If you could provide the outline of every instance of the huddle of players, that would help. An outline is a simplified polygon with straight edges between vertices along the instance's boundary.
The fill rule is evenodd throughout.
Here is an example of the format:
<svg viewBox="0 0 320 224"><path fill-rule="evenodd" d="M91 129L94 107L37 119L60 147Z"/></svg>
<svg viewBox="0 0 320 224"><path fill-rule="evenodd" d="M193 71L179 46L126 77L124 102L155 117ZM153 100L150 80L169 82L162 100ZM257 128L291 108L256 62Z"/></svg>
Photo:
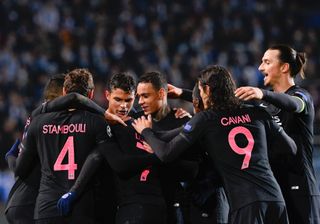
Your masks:
<svg viewBox="0 0 320 224"><path fill-rule="evenodd" d="M66 75L63 88L65 96L44 104L38 111L46 113L35 116L27 130L28 135L20 145L22 149L17 161L13 160L15 173L21 183L14 187L10 195L7 212L8 220L14 223L28 205L32 205L31 200L19 208L19 203L11 203L19 186L30 184L29 178L35 170L41 187L33 186L33 195L37 192L34 215L35 223L188 223L191 218L187 217L188 209L193 209L192 205L188 204L188 192L184 186L201 171L198 176L209 171L198 167L199 161L209 161L210 169L216 171L215 178L221 179L231 210L223 209L228 206L217 206L215 223L288 223L285 201L288 207L290 197L284 193L287 186L278 184L271 170L269 162L286 161L286 165L295 167L302 176L311 176L312 182L307 184L312 188L311 192L306 191L309 199L303 202L311 208L305 208L306 220L298 223L319 223L319 191L310 185L316 185L312 166L305 170L304 163L312 158L304 158L295 165L290 164L302 155L300 141L291 135L293 141L262 107L242 104L239 99L243 97L241 90L236 90L230 74L224 67L213 65L200 72L194 95L199 91L204 106L189 122L187 118L176 118L174 112L167 104L167 83L159 72L150 72L141 76L136 89L139 104L144 112L140 113L132 110L135 94L135 85L132 77L126 74L117 74L112 77L106 92L109 106L106 112L91 101L94 86L91 74L86 69L76 69ZM282 106L300 105L302 100L305 105L296 111L306 116L312 112L310 107L311 99L307 92L299 88L296 92L284 94L263 91L263 99L286 111ZM117 124L108 124L102 115L115 114L125 121L127 127ZM175 92L182 97L188 96L177 88L170 86L170 93ZM8 152L8 162L18 155L14 148ZM213 196L220 199L225 193L217 193ZM177 128L184 124L183 128L165 132L160 131ZM201 102L194 97L194 104ZM291 130L283 125L287 133ZM150 117L138 118L143 114ZM218 184L211 188L219 189ZM210 197L201 195L205 200ZM305 128L311 128L308 122ZM221 205L227 200L220 200ZM294 113L289 111L288 116ZM277 176L275 165L274 171Z"/></svg>

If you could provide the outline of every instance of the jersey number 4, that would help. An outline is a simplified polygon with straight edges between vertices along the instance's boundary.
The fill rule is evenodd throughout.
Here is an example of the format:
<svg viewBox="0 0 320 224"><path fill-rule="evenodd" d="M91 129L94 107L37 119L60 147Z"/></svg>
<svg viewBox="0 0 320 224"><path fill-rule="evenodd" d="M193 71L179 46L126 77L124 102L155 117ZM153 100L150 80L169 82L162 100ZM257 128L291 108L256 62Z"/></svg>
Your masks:
<svg viewBox="0 0 320 224"><path fill-rule="evenodd" d="M236 153L241 155L245 155L242 165L241 169L245 169L249 167L250 159L251 159L251 155L254 145L254 139L250 130L242 126L240 126L233 128L229 133L228 138L228 142L232 150ZM235 140L235 138L237 134L243 134L246 138L248 142L247 146L246 146L242 148L238 146Z"/></svg>
<svg viewBox="0 0 320 224"><path fill-rule="evenodd" d="M75 179L75 170L77 170L77 164L75 163L74 144L74 138L73 136L69 136L62 149L58 156L56 161L54 165L54 171L68 171L68 179L71 180ZM65 157L68 152L68 163L66 164L62 164L63 160Z"/></svg>

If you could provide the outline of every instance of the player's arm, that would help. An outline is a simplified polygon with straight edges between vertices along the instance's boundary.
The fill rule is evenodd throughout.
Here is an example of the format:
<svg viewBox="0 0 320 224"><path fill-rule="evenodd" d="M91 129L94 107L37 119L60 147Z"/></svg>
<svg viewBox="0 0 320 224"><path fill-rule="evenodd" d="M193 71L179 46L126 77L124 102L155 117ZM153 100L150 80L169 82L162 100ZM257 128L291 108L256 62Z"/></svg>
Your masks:
<svg viewBox="0 0 320 224"><path fill-rule="evenodd" d="M153 154L147 153L139 155L131 155L124 153L116 142L109 142L106 147L102 148L99 149L100 154L102 155L114 172L115 172L119 175L124 176L129 176L137 173L149 166L159 164L160 160Z"/></svg>
<svg viewBox="0 0 320 224"><path fill-rule="evenodd" d="M299 95L299 94L293 96L283 93L277 93L270 91L266 90L262 90L263 94L263 95L262 99L272 104L281 109L285 110L289 112L300 113L305 109L306 104L304 100L303 95Z"/></svg>
<svg viewBox="0 0 320 224"><path fill-rule="evenodd" d="M284 154L295 155L297 151L297 147L293 139L287 135L287 134L282 127L278 125L275 121L271 120L267 120L267 134L268 142L271 143L270 148L271 146L272 153L279 154Z"/></svg>
<svg viewBox="0 0 320 224"><path fill-rule="evenodd" d="M153 150L160 160L164 162L168 162L172 161L178 157L178 156L192 145L197 137L197 136L201 134L201 130L193 130L192 133L187 133L192 131L191 130L189 122L185 125L183 131L178 135L168 142L163 141L157 137L150 127L152 123L151 116L148 116L148 120L143 116L140 118L136 119L132 125L136 130L137 132L142 134L147 143L151 146ZM190 123L198 118L198 116L194 116L195 119L190 119Z"/></svg>
<svg viewBox="0 0 320 224"><path fill-rule="evenodd" d="M173 130L161 131L154 131L155 135L160 139L167 142L174 138L176 136L182 131L183 127L178 127L180 128L171 129Z"/></svg>
<svg viewBox="0 0 320 224"><path fill-rule="evenodd" d="M31 124L28 131L28 135L25 139L24 137L25 144L19 155L16 160L16 165L14 173L15 173L15 176L18 176L23 179L24 178L29 175L29 174L34 166L39 162L35 161L38 159L37 148L35 139L35 135L36 129L35 130L36 125L35 123L31 123Z"/></svg>
<svg viewBox="0 0 320 224"><path fill-rule="evenodd" d="M20 139L16 139L15 143L12 146L8 152L6 153L5 158L8 164L9 169L14 172L15 172L16 164L16 160L20 152L24 149L24 145L26 144L26 139L27 133L32 119L30 116L26 121L24 128L22 139L20 142Z"/></svg>
<svg viewBox="0 0 320 224"><path fill-rule="evenodd" d="M301 113L305 108L306 104L304 99L304 95L301 93L297 93L297 94L293 96L283 93L275 93L275 92L262 89L254 87L246 86L245 87L241 87L236 90L235 92L235 96L236 96L240 99L245 101L254 99L263 100L274 105L279 108L289 112Z"/></svg>
<svg viewBox="0 0 320 224"><path fill-rule="evenodd" d="M90 153L86 159L85 163L83 165L78 177L77 178L74 184L67 193L62 196L59 200L57 204L57 208L60 214L63 215L67 215L72 209L75 200L82 194L84 190L88 185L88 184L103 162L103 157L96 149L91 153Z"/></svg>
<svg viewBox="0 0 320 224"><path fill-rule="evenodd" d="M168 84L168 97L171 98L179 98L189 102L192 102L192 90L180 88L175 86L171 84Z"/></svg>
<svg viewBox="0 0 320 224"><path fill-rule="evenodd" d="M130 172L137 172L146 167L155 163L160 163L156 156L149 154L142 156L134 156L123 153L116 142L105 142L100 144L95 148L93 152L89 154L74 185L70 190L72 192L77 192L78 195L82 193L85 188L90 180L94 175L97 171L103 162L107 161L110 166L113 170L119 174L126 174Z"/></svg>
<svg viewBox="0 0 320 224"><path fill-rule="evenodd" d="M15 170L16 164L16 160L18 156L19 150L20 139L16 139L15 143L14 143L8 151L5 156L5 159L7 162L9 169L14 172Z"/></svg>
<svg viewBox="0 0 320 224"><path fill-rule="evenodd" d="M51 101L43 103L42 105L32 112L33 117L37 114L50 112L59 111L67 109L76 108L74 109L86 110L93 113L99 114L105 117L106 120L114 122L120 123L125 126L127 126L124 121L121 120L121 118L115 115L110 113L101 107L89 98L77 93L69 93L69 94L62 96L59 97Z"/></svg>
<svg viewBox="0 0 320 224"><path fill-rule="evenodd" d="M89 98L77 93L69 93L69 94L62 96L59 97L55 99L44 104L43 103L43 107L42 111L45 112L50 112L59 111L70 108L85 110L102 115L104 115L105 111L105 110L93 101L89 99Z"/></svg>
<svg viewBox="0 0 320 224"><path fill-rule="evenodd" d="M141 171L141 169L151 164L155 163L155 161L159 161L155 156L151 157L151 156L144 160L140 158L134 156L130 156L125 154L121 152L117 143L115 142L104 142L97 145L93 152L89 154L74 185L70 188L69 192L63 195L59 200L57 204L58 211L62 215L67 215L71 210L74 202L83 192L94 175L105 160L106 160L112 169L119 174L130 172L137 170Z"/></svg>
<svg viewBox="0 0 320 224"><path fill-rule="evenodd" d="M89 154L85 161L84 165L83 165L78 177L77 177L76 181L72 187L71 186L70 192L76 192L78 196L79 195L82 194L83 191L87 186L91 179L98 170L101 165L103 162L103 156L96 150L93 151L93 152Z"/></svg>

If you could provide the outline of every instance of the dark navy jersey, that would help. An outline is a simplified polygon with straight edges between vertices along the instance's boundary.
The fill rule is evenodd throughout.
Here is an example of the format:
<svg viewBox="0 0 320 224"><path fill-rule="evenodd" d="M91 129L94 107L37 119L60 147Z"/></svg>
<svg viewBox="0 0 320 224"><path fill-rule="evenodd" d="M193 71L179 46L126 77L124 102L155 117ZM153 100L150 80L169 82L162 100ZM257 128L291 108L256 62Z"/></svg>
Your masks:
<svg viewBox="0 0 320 224"><path fill-rule="evenodd" d="M202 146L208 153L222 179L223 183L230 205L230 212L256 201L284 201L279 186L274 177L269 164L268 157L268 144L267 139L277 142L280 151L289 152L294 144L292 140L284 137L285 133L271 118L269 114L260 108L254 107L236 109L231 112L214 112L210 110L204 111L197 114L185 125L181 133L168 143L165 143L156 138L151 129L145 129L142 134L161 160L170 161L175 158L192 144L198 140L203 143Z"/></svg>
<svg viewBox="0 0 320 224"><path fill-rule="evenodd" d="M144 203L159 204L164 203L161 187L159 179L158 167L155 163L155 165L146 166L141 169L133 174L129 175L115 175L115 179L117 188L118 198L118 202L120 206L124 204L133 203ZM132 120L125 122L129 125L125 128L122 124L112 125L113 132L122 152L127 155L137 156L140 155L147 155L149 154L146 150L143 144L143 137L135 131L131 124ZM158 162L156 163L160 162L157 158ZM156 157L155 155L152 156Z"/></svg>
<svg viewBox="0 0 320 224"><path fill-rule="evenodd" d="M158 121L154 121L153 124L153 129L161 131L170 130L180 127L187 122L190 118L188 117L180 118L176 118L175 115L175 111L171 109L171 110L165 117Z"/></svg>
<svg viewBox="0 0 320 224"><path fill-rule="evenodd" d="M39 158L41 166L41 177L39 193L36 204L35 213L35 219L59 216L56 208L56 204L61 195L68 191L75 181L88 154L96 147L105 147L105 144L113 140L111 129L102 116L79 110L73 111L64 111L42 114L34 118L29 128L25 149L18 159L16 170L16 175L23 179L33 167L34 162ZM80 215L87 214L92 211L93 207L90 203L93 199L89 196L82 196L83 200L90 200L84 202L85 206L79 208L76 212Z"/></svg>
<svg viewBox="0 0 320 224"><path fill-rule="evenodd" d="M319 195L319 191L317 186L314 169L312 164L313 142L313 131L314 111L313 100L309 93L304 89L298 86L293 86L286 91L286 94L300 98L304 103L304 107L302 111L296 112L287 111L285 107L281 109L268 104L269 111L277 122L283 127L286 132L295 142L297 146L297 155L286 159L287 167L283 164L277 169L280 173L280 178L287 179L287 182L281 180L285 185L281 186L287 188L282 190L286 191L291 190L291 191L301 195ZM284 176L281 174L284 169L288 169Z"/></svg>
<svg viewBox="0 0 320 224"><path fill-rule="evenodd" d="M18 178L11 189L9 194L8 199L6 206L6 212L10 207L23 206L30 206L34 207L38 193L39 186L40 182L40 165L39 161L35 161L35 166L24 179ZM22 140L19 146L19 151L24 150L24 146L26 142L26 138L27 134L32 118L30 116L26 122L23 133ZM16 160L7 160L10 161L14 164L9 164L9 165L14 173L16 165Z"/></svg>

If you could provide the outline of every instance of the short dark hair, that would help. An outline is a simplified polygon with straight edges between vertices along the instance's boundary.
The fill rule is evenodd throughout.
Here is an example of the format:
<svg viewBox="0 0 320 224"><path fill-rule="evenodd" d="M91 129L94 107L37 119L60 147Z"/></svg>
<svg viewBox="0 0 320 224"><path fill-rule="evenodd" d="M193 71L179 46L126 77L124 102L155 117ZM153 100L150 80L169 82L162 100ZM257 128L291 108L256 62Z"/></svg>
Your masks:
<svg viewBox="0 0 320 224"><path fill-rule="evenodd" d="M79 69L75 69L66 74L65 80L64 82L64 86L66 93L76 92L85 96L88 96L89 91L93 89L94 89L93 78L91 73L86 69L81 68Z"/></svg>
<svg viewBox="0 0 320 224"><path fill-rule="evenodd" d="M57 75L52 75L46 84L44 89L43 96L44 100L49 101L54 99L62 95L62 91L65 79L65 74L55 74Z"/></svg>
<svg viewBox="0 0 320 224"><path fill-rule="evenodd" d="M116 73L111 77L107 87L108 90L111 91L114 89L119 88L126 92L130 93L135 92L136 86L136 84L134 78L130 75L126 73Z"/></svg>
<svg viewBox="0 0 320 224"><path fill-rule="evenodd" d="M138 83L151 83L156 90L160 90L162 88L166 90L166 91L168 90L167 81L164 75L157 71L150 71L152 72L147 72L140 76Z"/></svg>
<svg viewBox="0 0 320 224"><path fill-rule="evenodd" d="M287 45L281 44L277 44L279 45L274 45L269 48L271 50L278 50L279 52L279 60L283 63L287 63L289 64L290 72L291 77L296 77L297 74L300 74L302 78L305 78L304 72L304 68L306 64L307 59L306 57L306 53L302 52L298 52L289 46Z"/></svg>
<svg viewBox="0 0 320 224"><path fill-rule="evenodd" d="M210 94L209 103L211 108L215 110L231 110L239 107L240 103L239 99L235 96L234 92L236 88L234 80L233 80L230 72L223 67L218 65L212 65L201 71L198 79L199 83L202 87L206 86L206 85L210 87Z"/></svg>

